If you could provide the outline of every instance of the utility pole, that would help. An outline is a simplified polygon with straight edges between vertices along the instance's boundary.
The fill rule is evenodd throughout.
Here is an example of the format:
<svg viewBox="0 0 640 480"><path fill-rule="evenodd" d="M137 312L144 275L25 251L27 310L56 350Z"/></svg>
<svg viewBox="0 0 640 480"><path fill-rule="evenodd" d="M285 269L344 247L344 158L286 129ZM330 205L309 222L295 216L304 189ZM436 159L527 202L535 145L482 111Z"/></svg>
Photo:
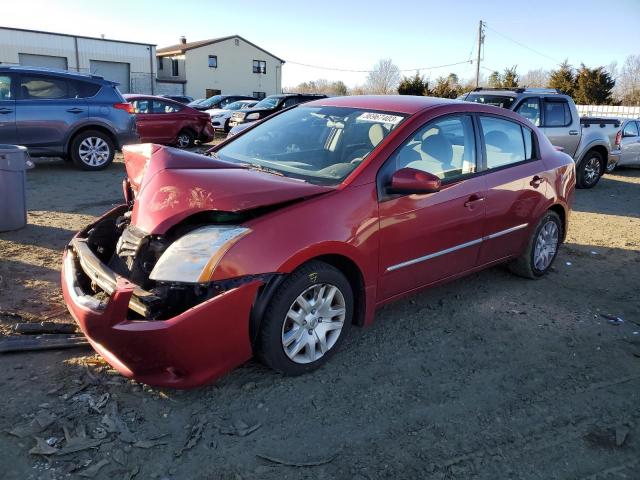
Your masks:
<svg viewBox="0 0 640 480"><path fill-rule="evenodd" d="M478 46L476 66L476 87L479 87L480 73L481 50L484 43L484 23L481 19L479 22L478 37Z"/></svg>

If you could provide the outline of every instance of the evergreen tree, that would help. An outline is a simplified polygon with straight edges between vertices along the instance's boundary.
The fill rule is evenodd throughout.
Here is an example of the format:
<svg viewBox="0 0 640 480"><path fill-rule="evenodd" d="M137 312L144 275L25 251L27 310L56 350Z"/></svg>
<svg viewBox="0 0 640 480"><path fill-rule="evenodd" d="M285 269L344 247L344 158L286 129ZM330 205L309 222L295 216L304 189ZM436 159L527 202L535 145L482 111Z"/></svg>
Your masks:
<svg viewBox="0 0 640 480"><path fill-rule="evenodd" d="M575 79L574 70L566 59L560 66L558 70L552 71L549 78L549 87L557 89L573 97L575 86Z"/></svg>
<svg viewBox="0 0 640 480"><path fill-rule="evenodd" d="M516 71L517 66L514 66L510 68L505 68L504 72L501 79L501 87L508 88L515 88L519 86L519 80L518 75Z"/></svg>
<svg viewBox="0 0 640 480"><path fill-rule="evenodd" d="M615 85L615 81L604 67L589 68L582 64L576 75L575 84L575 89L572 96L577 104L590 105L605 105L613 103L612 94Z"/></svg>
<svg viewBox="0 0 640 480"><path fill-rule="evenodd" d="M500 73L497 71L493 71L490 75L487 82L489 87L494 88L500 88L502 85L502 79Z"/></svg>
<svg viewBox="0 0 640 480"><path fill-rule="evenodd" d="M413 77L404 77L400 83L398 89L398 93L401 95L410 95L423 96L429 94L428 87L428 82L417 72Z"/></svg>

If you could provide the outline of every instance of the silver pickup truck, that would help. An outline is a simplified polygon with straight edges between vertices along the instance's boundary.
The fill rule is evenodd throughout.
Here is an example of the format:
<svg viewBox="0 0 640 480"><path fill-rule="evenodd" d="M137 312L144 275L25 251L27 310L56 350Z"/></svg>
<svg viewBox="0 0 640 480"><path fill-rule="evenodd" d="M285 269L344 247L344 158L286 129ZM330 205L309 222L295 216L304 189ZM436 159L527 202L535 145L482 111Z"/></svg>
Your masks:
<svg viewBox="0 0 640 480"><path fill-rule="evenodd" d="M562 148L564 152L572 156L576 162L577 184L578 188L593 188L603 174L614 169L620 158L621 121L613 118L600 118L580 117L572 98L553 89L521 88L506 89L478 88L458 98L462 100L494 105L512 110L522 115L540 128L554 146Z"/></svg>

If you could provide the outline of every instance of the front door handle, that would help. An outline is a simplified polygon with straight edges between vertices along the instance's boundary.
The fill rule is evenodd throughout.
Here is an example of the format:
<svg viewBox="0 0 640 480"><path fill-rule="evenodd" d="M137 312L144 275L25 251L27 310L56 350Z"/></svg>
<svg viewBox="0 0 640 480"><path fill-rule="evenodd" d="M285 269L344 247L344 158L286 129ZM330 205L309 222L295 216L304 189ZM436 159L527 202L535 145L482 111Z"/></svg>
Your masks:
<svg viewBox="0 0 640 480"><path fill-rule="evenodd" d="M485 198L474 194L473 196L472 194L464 204L464 206L468 208L472 208L475 203L481 202L485 200Z"/></svg>
<svg viewBox="0 0 640 480"><path fill-rule="evenodd" d="M570 135L574 136L579 134L580 133L576 130L570 130L569 132L569 136Z"/></svg>
<svg viewBox="0 0 640 480"><path fill-rule="evenodd" d="M80 108L74 107L75 108L71 108L67 109L67 112L72 113L82 113L84 110Z"/></svg>
<svg viewBox="0 0 640 480"><path fill-rule="evenodd" d="M530 185L535 188L537 188L544 182L544 178L541 177L537 175L535 176L534 176L530 182Z"/></svg>
<svg viewBox="0 0 640 480"><path fill-rule="evenodd" d="M0 108L0 114L5 114L12 113L13 111L13 109L2 107L4 108Z"/></svg>

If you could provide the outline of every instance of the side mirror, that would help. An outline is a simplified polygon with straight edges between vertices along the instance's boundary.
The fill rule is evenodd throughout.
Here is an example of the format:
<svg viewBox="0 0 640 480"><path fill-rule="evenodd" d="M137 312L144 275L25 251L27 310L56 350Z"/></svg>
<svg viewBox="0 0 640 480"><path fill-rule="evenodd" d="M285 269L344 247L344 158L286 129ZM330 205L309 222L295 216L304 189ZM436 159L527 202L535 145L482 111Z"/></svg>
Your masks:
<svg viewBox="0 0 640 480"><path fill-rule="evenodd" d="M391 178L390 183L387 188L387 192L393 194L421 194L434 193L439 191L441 187L441 179L433 174L423 171L407 167L399 170L394 173Z"/></svg>

